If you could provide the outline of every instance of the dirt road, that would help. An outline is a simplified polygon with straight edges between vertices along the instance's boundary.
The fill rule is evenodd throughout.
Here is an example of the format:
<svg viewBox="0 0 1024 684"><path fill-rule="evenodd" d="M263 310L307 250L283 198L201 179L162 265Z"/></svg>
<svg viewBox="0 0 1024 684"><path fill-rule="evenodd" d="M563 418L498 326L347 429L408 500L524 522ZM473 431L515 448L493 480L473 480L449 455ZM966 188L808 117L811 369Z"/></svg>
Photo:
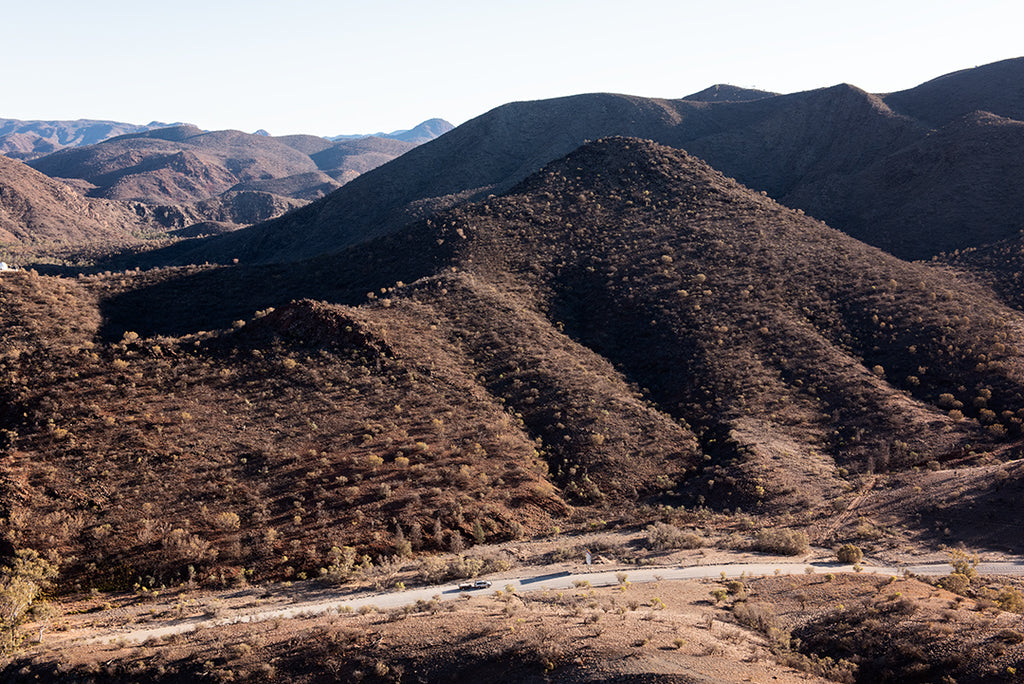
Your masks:
<svg viewBox="0 0 1024 684"><path fill-rule="evenodd" d="M853 566L836 563L754 562L737 562L717 565L632 567L571 572L550 567L519 568L515 572L487 578L494 584L491 588L464 592L455 583L404 590L345 595L324 596L324 591L317 591L315 599L302 600L303 590L296 589L296 601L284 607L260 610L244 609L213 618L199 618L174 621L160 627L137 629L128 625L88 639L85 643L136 642L222 625L301 617L336 611L358 610L368 606L384 610L404 607L422 601L454 599L465 593L484 593L510 590L520 593L549 590L562 590L585 586L610 586L618 584L623 576L633 584L675 580L734 578L742 576L788 575L808 573L840 573L860 571L865 573L896 576L906 573L931 576L948 574L952 567L947 563L899 566L865 566L857 571ZM1024 561L992 563L981 563L976 569L983 575L1024 575Z"/></svg>

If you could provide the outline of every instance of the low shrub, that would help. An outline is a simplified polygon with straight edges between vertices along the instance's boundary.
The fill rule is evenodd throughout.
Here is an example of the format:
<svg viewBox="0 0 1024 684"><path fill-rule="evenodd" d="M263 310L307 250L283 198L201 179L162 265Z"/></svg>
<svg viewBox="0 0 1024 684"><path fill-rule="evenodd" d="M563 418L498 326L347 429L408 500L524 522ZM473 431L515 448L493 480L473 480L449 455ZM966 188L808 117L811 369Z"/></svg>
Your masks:
<svg viewBox="0 0 1024 684"><path fill-rule="evenodd" d="M839 562L850 564L859 564L863 558L863 552L861 548L853 544L848 543L841 546L837 552L837 558Z"/></svg>
<svg viewBox="0 0 1024 684"><path fill-rule="evenodd" d="M694 549L704 547L705 539L695 532L681 529L667 523L657 522L646 527L648 545L654 550Z"/></svg>
<svg viewBox="0 0 1024 684"><path fill-rule="evenodd" d="M754 546L755 550L763 552L794 556L806 554L809 550L809 542L806 534L800 531L788 529L765 529L759 531L756 537Z"/></svg>

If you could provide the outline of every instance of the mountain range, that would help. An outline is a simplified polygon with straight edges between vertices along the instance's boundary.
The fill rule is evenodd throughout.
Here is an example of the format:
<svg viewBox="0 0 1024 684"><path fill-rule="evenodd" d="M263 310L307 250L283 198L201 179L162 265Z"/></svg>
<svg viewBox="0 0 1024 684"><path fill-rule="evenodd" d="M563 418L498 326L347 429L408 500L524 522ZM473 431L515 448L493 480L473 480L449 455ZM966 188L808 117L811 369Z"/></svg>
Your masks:
<svg viewBox="0 0 1024 684"><path fill-rule="evenodd" d="M610 94L594 94L504 105L468 122L293 214L239 233L179 247L161 258L182 263L237 258L260 263L303 259L397 229L410 220L461 202L504 191L548 162L591 140L614 134L639 137L690 151L726 174L790 207L802 210L859 239L903 258L929 258L939 253L990 243L1017 234L1023 198L1019 182L1024 109L1006 81L1024 78L1024 59L1015 59L962 72L901 92L877 97L848 84L794 94L708 102L700 99L662 100ZM960 104L926 111L933 99Z"/></svg>
<svg viewBox="0 0 1024 684"><path fill-rule="evenodd" d="M0 275L0 553L33 548L57 568L57 592L124 590L150 601L151 588L326 578L360 581L451 552L451 563L488 562L473 550L570 533L673 529L691 545L764 552L767 538L803 540L796 550L848 548L895 563L953 547L1024 555L1019 523L1024 511L1024 312L1021 307L1021 102L1012 84L1024 82L1024 58L952 74L900 93L873 95L847 84L785 96L720 85L675 101L602 93L504 105L422 144L373 137L334 142L311 136L265 136L180 126L136 133L24 163L1 159L0 220L13 240L95 241L131 207L137 223L164 207L197 207L235 197L304 195L312 201L269 221L208 237L165 236L156 249L117 254L93 267L24 269ZM866 637L895 638L881 620L924 612L879 579L870 604L843 606L820 593L861 580L836 574L805 579L812 611L837 611L784 646L760 595L748 603L743 582L711 597L764 613L747 621L775 645L774 656L819 674L846 657L866 682L889 665L858 652ZM966 550L961 581L927 588L953 619L968 599L993 612L976 625L999 650L999 678L1024 655L1010 594L974 579ZM899 655L922 673L970 673L955 645L942 652L921 647ZM359 175L330 192L323 177L347 172ZM521 628L513 606L502 613L502 632ZM288 643L293 651L321 637L313 632Z"/></svg>
<svg viewBox="0 0 1024 684"><path fill-rule="evenodd" d="M23 250L47 243L59 244L68 255L84 249L88 254L136 243L139 232L181 237L214 234L273 218L333 191L345 183L415 147L417 142L368 136L336 142L318 136L294 135L277 138L231 131L203 131L194 126L153 124L141 127L103 122L46 122L47 128L32 122L5 121L12 134L0 138L13 145L31 131L42 131L61 142L59 152L29 159L30 169L7 157L0 169L0 184L9 199L0 198L7 234L6 244ZM411 139L418 140L444 128L444 122L435 118L409 132ZM94 214L103 205L102 230L95 230L95 217L81 216L72 220L87 205ZM51 188L45 192L24 191L23 184L30 178ZM38 221L42 215L67 215L60 220ZM54 191L53 180L62 182L64 190Z"/></svg>
<svg viewBox="0 0 1024 684"><path fill-rule="evenodd" d="M315 136L295 135L277 137L231 131L203 131L192 125L182 125L118 136L96 144L67 149L30 162L31 166L52 177L67 179L89 196L157 203L176 203L200 201L231 191L259 189L289 198L308 200L324 195L359 175L415 147L418 143L398 139L367 136L337 142ZM416 139L430 135L429 131L442 129L432 121L416 128Z"/></svg>
<svg viewBox="0 0 1024 684"><path fill-rule="evenodd" d="M9 544L63 557L62 583L109 587L184 581L190 571L204 583L243 571L263 580L315 574L343 544L384 563L401 528L420 552L541 535L553 528L580 529L595 519L629 527L678 509L671 520L702 521L712 539L742 520L755 527L783 520L819 545L856 542L873 553L894 553L940 524L966 544L1020 551L1020 539L1002 521L1019 514L1020 469L1015 469L1024 418L1024 317L983 286L942 267L902 261L741 185L681 150L634 138L612 137L586 144L495 197L447 210L384 235L302 263L169 268L64 278L17 273L0 277L4 437L6 453L0 488ZM863 478L878 485L869 521L836 517L835 502L851 503ZM882 535L873 530L899 519L904 531ZM928 479L952 468L958 477Z"/></svg>
<svg viewBox="0 0 1024 684"><path fill-rule="evenodd" d="M419 144L426 142L442 135L453 128L452 124L440 118L434 118L423 122L411 129L396 130L390 133L379 132L374 134L356 135L340 135L328 137L333 141L371 137L384 138Z"/></svg>
<svg viewBox="0 0 1024 684"><path fill-rule="evenodd" d="M0 119L0 154L15 159L28 160L47 155L64 148L95 144L116 136L146 131L179 124L167 124L155 121L145 125L139 125L120 122L83 119L70 121L54 120L50 121L5 119Z"/></svg>

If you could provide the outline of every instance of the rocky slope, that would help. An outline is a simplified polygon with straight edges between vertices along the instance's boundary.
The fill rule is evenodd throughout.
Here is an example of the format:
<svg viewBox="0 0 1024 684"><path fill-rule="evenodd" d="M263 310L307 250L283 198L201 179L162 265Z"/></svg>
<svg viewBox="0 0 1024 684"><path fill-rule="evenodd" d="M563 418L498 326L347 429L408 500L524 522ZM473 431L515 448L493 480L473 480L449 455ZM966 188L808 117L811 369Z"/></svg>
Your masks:
<svg viewBox="0 0 1024 684"><path fill-rule="evenodd" d="M134 230L140 230L148 224L130 205L98 199L85 198L66 185L50 178L18 161L0 155L0 243L7 245L44 244L71 244L89 242L124 242Z"/></svg>

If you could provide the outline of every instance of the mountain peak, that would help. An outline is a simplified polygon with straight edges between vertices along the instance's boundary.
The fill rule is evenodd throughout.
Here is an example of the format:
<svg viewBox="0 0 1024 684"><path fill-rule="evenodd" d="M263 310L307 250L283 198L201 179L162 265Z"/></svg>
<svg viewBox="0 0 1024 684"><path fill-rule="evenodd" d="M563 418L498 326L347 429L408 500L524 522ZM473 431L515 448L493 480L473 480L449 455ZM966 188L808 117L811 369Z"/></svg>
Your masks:
<svg viewBox="0 0 1024 684"><path fill-rule="evenodd" d="M740 186L700 159L680 149L669 147L651 140L625 136L607 136L583 145L561 159L552 162L511 190L510 195L534 189L540 184L558 183L592 191L599 189L603 192L641 188L649 195L675 192L679 183L698 182L703 185L710 183Z"/></svg>
<svg viewBox="0 0 1024 684"><path fill-rule="evenodd" d="M752 101L772 97L778 94L777 93L755 89L744 88L727 84L716 84L696 93L687 96L681 99L693 101L708 102L729 102Z"/></svg>

